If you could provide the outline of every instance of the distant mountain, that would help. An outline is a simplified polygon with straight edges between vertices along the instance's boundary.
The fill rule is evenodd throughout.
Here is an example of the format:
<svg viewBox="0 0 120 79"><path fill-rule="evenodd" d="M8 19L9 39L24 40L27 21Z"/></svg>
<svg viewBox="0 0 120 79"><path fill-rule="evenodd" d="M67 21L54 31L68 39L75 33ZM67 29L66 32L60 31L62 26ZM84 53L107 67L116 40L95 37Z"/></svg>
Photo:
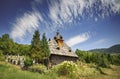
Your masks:
<svg viewBox="0 0 120 79"><path fill-rule="evenodd" d="M88 51L92 52L105 52L106 48L101 48L103 49L94 49Z"/></svg>
<svg viewBox="0 0 120 79"><path fill-rule="evenodd" d="M114 45L108 48L97 49L89 50L91 52L95 52L108 53L120 53L120 44L116 44L118 45Z"/></svg>

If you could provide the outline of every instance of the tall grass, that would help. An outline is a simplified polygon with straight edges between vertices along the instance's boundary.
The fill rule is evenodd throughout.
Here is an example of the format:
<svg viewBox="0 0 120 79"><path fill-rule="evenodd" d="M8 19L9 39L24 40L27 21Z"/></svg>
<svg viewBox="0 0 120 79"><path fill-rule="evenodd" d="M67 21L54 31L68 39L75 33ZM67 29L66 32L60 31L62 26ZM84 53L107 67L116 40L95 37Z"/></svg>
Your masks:
<svg viewBox="0 0 120 79"><path fill-rule="evenodd" d="M62 67L59 67L59 65L55 67L52 67L54 68L48 70L43 74L41 74L37 72L32 72L24 70L21 70L21 68L17 66L9 64L9 63L4 62L0 62L0 79L72 79L70 78L75 79L120 79L120 66L118 66L112 65L111 68L100 68L103 73L104 73L106 74L101 74L99 70L98 70L94 64L79 63L77 67L78 68L77 72L74 73L78 76L75 78L73 78L69 76L69 77L65 75L61 75L59 76L57 72L58 72L59 69L57 69ZM65 65L69 65L66 67L72 67L74 67L68 64ZM65 63L64 65L60 65L60 66L64 67ZM64 69L63 70L64 72Z"/></svg>
<svg viewBox="0 0 120 79"><path fill-rule="evenodd" d="M36 72L32 72L26 71L21 70L19 67L15 66L12 65L4 62L0 62L0 79L56 79L57 77L58 76L54 73L52 73L45 75L47 74L40 74Z"/></svg>

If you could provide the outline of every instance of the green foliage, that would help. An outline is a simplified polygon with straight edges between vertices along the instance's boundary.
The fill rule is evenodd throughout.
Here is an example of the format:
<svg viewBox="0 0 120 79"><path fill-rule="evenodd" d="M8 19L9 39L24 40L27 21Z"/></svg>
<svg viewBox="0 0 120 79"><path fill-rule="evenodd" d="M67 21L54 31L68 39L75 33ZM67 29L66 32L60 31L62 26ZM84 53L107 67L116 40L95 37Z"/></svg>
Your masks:
<svg viewBox="0 0 120 79"><path fill-rule="evenodd" d="M4 61L5 59L3 53L2 49L1 51L0 49L0 61Z"/></svg>
<svg viewBox="0 0 120 79"><path fill-rule="evenodd" d="M43 63L47 66L48 66L49 60L50 52L46 36L45 35L44 33L41 40L40 39L40 34L38 30L37 29L34 33L33 38L31 42L31 45L27 45L15 43L9 36L9 34L3 34L1 38L0 36L0 50L1 50L3 55L23 55L28 56L34 60L35 60L35 63ZM28 63L28 61L27 59L25 63Z"/></svg>
<svg viewBox="0 0 120 79"><path fill-rule="evenodd" d="M33 63L31 59L27 56L26 57L24 63L25 67L28 67L32 65Z"/></svg>
<svg viewBox="0 0 120 79"><path fill-rule="evenodd" d="M118 44L113 46L112 46L105 51L105 52L110 53L120 53L120 44Z"/></svg>
<svg viewBox="0 0 120 79"><path fill-rule="evenodd" d="M4 55L11 54L12 53L14 49L13 50L14 46L14 43L12 39L10 38L8 34L6 34L2 35L2 37L0 39L0 50L2 50Z"/></svg>
<svg viewBox="0 0 120 79"><path fill-rule="evenodd" d="M19 44L15 43L9 36L8 34L3 34L1 38L0 39L0 50L2 50L4 55L12 55L10 54L15 55L19 55L17 54L22 55L28 55L29 49L29 45Z"/></svg>
<svg viewBox="0 0 120 79"><path fill-rule="evenodd" d="M36 72L32 72L24 70L25 71L22 70L18 67L17 67L14 65L9 64L4 62L5 63L1 63L0 61L0 79L57 79L58 76L57 75L55 72L48 72L44 74L41 74Z"/></svg>
<svg viewBox="0 0 120 79"><path fill-rule="evenodd" d="M41 64L35 64L31 66L30 65L29 69L34 72L45 73L46 69L47 69L46 66L45 66Z"/></svg>
<svg viewBox="0 0 120 79"><path fill-rule="evenodd" d="M49 70L51 71L46 72L44 76L46 76L42 79L58 79L58 77L57 73L53 72L55 71Z"/></svg>
<svg viewBox="0 0 120 79"><path fill-rule="evenodd" d="M41 46L40 41L41 43L40 38L40 34L38 30L37 29L34 33L33 38L31 42L31 46L30 50L31 54L30 53L31 58L35 60L37 63L41 61L43 58L41 57L43 57L41 53Z"/></svg>
<svg viewBox="0 0 120 79"><path fill-rule="evenodd" d="M67 76L73 79L74 78L75 79L76 77L77 68L77 64L76 64L71 61L65 61L60 64L58 66L57 72L59 76Z"/></svg>
<svg viewBox="0 0 120 79"><path fill-rule="evenodd" d="M120 44L115 44L117 45L114 45L108 48L98 49L94 49L89 51L94 52L107 53L112 53L110 54L115 53L117 54L118 53L119 55L120 51Z"/></svg>
<svg viewBox="0 0 120 79"><path fill-rule="evenodd" d="M106 55L103 54L101 57L101 60L99 60L98 66L105 67L105 68L109 68L110 66L110 64L106 56Z"/></svg>
<svg viewBox="0 0 120 79"><path fill-rule="evenodd" d="M45 35L45 33L44 33L41 41L42 53L44 53L44 55L47 59L50 55L50 50L48 44L47 39Z"/></svg>
<svg viewBox="0 0 120 79"><path fill-rule="evenodd" d="M118 54L112 54L111 57L112 60L110 61L112 61L111 64L120 65L120 54L116 55Z"/></svg>
<svg viewBox="0 0 120 79"><path fill-rule="evenodd" d="M80 51L82 50L77 49L75 53L78 55L80 61L85 62L85 51Z"/></svg>
<svg viewBox="0 0 120 79"><path fill-rule="evenodd" d="M20 44L16 44L16 53L17 51L19 55L29 55L30 46L28 45Z"/></svg>
<svg viewBox="0 0 120 79"><path fill-rule="evenodd" d="M45 35L45 32L43 35L41 41L40 39L40 35L38 30L36 30L33 36L32 43L31 41L31 46L30 50L31 54L30 53L31 58L35 60L37 64L38 63L42 63L47 66L48 66L49 61L50 51L48 44L47 39Z"/></svg>
<svg viewBox="0 0 120 79"><path fill-rule="evenodd" d="M78 56L80 61L88 63L94 63L98 65L98 66L105 67L111 67L109 65L111 64L120 65L120 60L119 62L120 56L119 54L113 54L99 53L94 52L82 51L77 49L76 52L76 53Z"/></svg>
<svg viewBox="0 0 120 79"><path fill-rule="evenodd" d="M17 66L4 62L0 62L0 79L97 79L95 78L100 79L119 79L120 77L119 72L120 74L120 66L118 66L112 65L112 68L101 68L100 66L100 70L104 73L106 74L106 75L99 73L97 69L96 71L96 67L95 69L94 66L90 64L92 66L89 66L89 64L83 63L82 63L83 65L78 64L78 72L74 74L79 76L77 78L75 77L71 78L73 77L63 76L58 76L56 72L53 68L48 70L43 74L41 74L37 72L32 72L24 70L22 70Z"/></svg>
<svg viewBox="0 0 120 79"><path fill-rule="evenodd" d="M50 50L48 44L47 37L46 39L45 32L42 37L41 44L41 49L42 47L41 51L43 55L44 59L44 63L47 67L49 63Z"/></svg>

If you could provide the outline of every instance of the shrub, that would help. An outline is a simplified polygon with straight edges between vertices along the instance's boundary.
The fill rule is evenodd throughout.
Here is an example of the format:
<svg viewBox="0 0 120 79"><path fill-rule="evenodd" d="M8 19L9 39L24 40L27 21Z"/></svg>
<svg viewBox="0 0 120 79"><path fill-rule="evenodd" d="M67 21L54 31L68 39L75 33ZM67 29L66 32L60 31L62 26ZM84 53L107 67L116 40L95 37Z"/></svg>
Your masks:
<svg viewBox="0 0 120 79"><path fill-rule="evenodd" d="M24 62L25 67L28 67L32 65L33 63L31 59L27 56L26 57L26 58Z"/></svg>
<svg viewBox="0 0 120 79"><path fill-rule="evenodd" d="M102 60L99 60L98 66L104 67L105 68L109 68L110 66L110 64L108 60L104 55L101 59Z"/></svg>
<svg viewBox="0 0 120 79"><path fill-rule="evenodd" d="M1 51L0 49L0 61L4 61L5 59L3 53L2 49Z"/></svg>
<svg viewBox="0 0 120 79"><path fill-rule="evenodd" d="M64 61L64 62L58 65L58 67L57 72L59 76L68 76L73 79L74 78L75 79L76 75L75 73L77 72L77 65L71 61Z"/></svg>
<svg viewBox="0 0 120 79"><path fill-rule="evenodd" d="M29 69L34 72L44 73L46 70L47 69L46 66L45 66L41 64L37 64L30 66Z"/></svg>
<svg viewBox="0 0 120 79"><path fill-rule="evenodd" d="M58 79L58 74L56 73L57 72L52 69L52 68L48 70L47 70L44 75L50 76L48 77L50 78L45 77L45 79Z"/></svg>

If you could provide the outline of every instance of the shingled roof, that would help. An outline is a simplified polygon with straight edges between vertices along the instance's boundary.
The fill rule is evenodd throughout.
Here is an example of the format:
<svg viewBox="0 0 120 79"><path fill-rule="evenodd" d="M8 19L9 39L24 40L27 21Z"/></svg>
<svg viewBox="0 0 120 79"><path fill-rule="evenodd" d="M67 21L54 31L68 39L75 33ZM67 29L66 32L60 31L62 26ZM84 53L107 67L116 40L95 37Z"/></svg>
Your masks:
<svg viewBox="0 0 120 79"><path fill-rule="evenodd" d="M51 39L48 43L51 53L51 54L64 56L77 57L78 57L71 49L65 42L63 42L63 46L61 47L59 47L59 46L55 40L56 39ZM60 49L57 49L58 48Z"/></svg>

